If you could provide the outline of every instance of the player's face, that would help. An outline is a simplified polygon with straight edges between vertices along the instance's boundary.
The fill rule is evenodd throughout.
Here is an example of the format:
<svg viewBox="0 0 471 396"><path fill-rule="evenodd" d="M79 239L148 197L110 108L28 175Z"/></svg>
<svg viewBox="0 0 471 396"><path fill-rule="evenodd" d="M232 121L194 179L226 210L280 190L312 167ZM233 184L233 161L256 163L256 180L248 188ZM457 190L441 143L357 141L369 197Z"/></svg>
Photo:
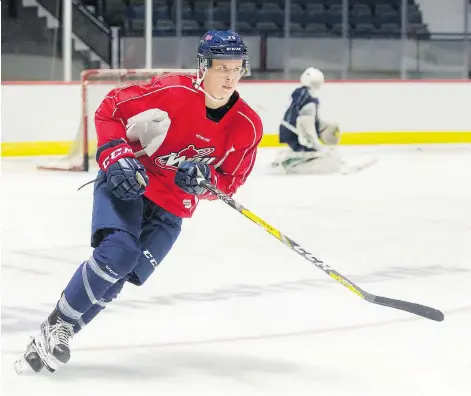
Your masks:
<svg viewBox="0 0 471 396"><path fill-rule="evenodd" d="M243 73L242 60L224 60L214 59L212 65L207 72L204 80L205 88L209 94L219 99L228 99L236 89L239 81Z"/></svg>

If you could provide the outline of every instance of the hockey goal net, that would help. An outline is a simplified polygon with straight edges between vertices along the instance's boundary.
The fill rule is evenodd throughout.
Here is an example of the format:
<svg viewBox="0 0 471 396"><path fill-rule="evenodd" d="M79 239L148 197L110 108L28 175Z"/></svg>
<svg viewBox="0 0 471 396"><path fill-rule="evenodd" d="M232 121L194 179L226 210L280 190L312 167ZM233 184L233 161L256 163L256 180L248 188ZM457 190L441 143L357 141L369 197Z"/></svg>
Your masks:
<svg viewBox="0 0 471 396"><path fill-rule="evenodd" d="M132 84L149 82L153 77L160 76L170 73L177 73L189 75L195 75L196 71L191 69L92 69L81 72L81 105L80 116L77 121L78 125L76 135L70 146L68 154L60 158L48 161L38 166L38 169L47 170L70 171L87 171L91 169L96 169L95 155L97 148L97 139L94 121L94 114L100 104L108 92L115 88Z"/></svg>

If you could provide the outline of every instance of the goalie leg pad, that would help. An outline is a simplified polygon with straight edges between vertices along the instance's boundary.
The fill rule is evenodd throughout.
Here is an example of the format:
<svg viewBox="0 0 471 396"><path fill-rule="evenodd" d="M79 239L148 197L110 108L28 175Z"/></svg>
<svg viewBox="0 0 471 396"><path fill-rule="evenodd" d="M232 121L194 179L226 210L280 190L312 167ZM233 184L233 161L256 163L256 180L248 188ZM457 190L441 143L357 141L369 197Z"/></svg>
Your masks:
<svg viewBox="0 0 471 396"><path fill-rule="evenodd" d="M331 174L337 173L341 169L342 163L336 158L329 155L320 155L310 159L305 159L304 161L300 161L290 168L286 173L293 174L310 174L314 175Z"/></svg>
<svg viewBox="0 0 471 396"><path fill-rule="evenodd" d="M280 151L271 166L271 168L277 170L277 173L292 174L330 174L338 172L342 165L341 160L331 154L327 151L320 152L316 151L308 151L294 152L287 148Z"/></svg>
<svg viewBox="0 0 471 396"><path fill-rule="evenodd" d="M322 155L322 154L310 149L305 148L306 150L293 151L287 148L279 151L278 155L276 157L271 166L274 168L281 168L287 174L292 168L304 163L306 163L318 158ZM293 148L290 144L290 148L293 149Z"/></svg>

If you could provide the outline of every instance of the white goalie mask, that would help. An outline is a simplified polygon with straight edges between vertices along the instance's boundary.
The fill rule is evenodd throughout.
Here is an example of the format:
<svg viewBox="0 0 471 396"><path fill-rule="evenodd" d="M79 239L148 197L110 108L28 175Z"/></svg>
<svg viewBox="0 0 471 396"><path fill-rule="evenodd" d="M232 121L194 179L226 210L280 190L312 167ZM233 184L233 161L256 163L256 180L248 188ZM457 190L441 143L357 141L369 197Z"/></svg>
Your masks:
<svg viewBox="0 0 471 396"><path fill-rule="evenodd" d="M300 78L301 85L308 87L310 95L313 97L317 97L325 81L324 74L319 69L312 67L308 67L302 74Z"/></svg>

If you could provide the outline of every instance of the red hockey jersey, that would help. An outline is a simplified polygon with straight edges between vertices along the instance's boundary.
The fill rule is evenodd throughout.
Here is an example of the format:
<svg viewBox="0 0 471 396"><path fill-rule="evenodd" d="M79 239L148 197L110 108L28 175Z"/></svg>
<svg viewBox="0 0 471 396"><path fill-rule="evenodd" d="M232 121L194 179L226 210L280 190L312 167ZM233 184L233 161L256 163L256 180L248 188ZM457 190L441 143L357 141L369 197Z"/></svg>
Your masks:
<svg viewBox="0 0 471 396"><path fill-rule="evenodd" d="M231 195L243 184L251 172L256 158L256 150L262 136L262 124L259 117L240 97L218 123L207 118L204 93L196 90L193 86L191 77L182 75L168 75L162 77L158 77L148 84L128 86L112 90L105 98L97 110L95 116L95 122L98 139L98 146L115 139L124 138L132 147L135 152L143 149L139 143L129 141L126 136L126 127L130 118L152 109L159 109L168 113L171 124L162 142L151 157L145 155L138 158L146 168L149 178L149 183L146 189L145 196L174 215L182 217L191 217L198 203L199 197L186 193L174 184L175 173L180 163L187 159L206 163L211 167L213 175L212 183L220 190ZM202 198L215 199L212 194L204 194Z"/></svg>

